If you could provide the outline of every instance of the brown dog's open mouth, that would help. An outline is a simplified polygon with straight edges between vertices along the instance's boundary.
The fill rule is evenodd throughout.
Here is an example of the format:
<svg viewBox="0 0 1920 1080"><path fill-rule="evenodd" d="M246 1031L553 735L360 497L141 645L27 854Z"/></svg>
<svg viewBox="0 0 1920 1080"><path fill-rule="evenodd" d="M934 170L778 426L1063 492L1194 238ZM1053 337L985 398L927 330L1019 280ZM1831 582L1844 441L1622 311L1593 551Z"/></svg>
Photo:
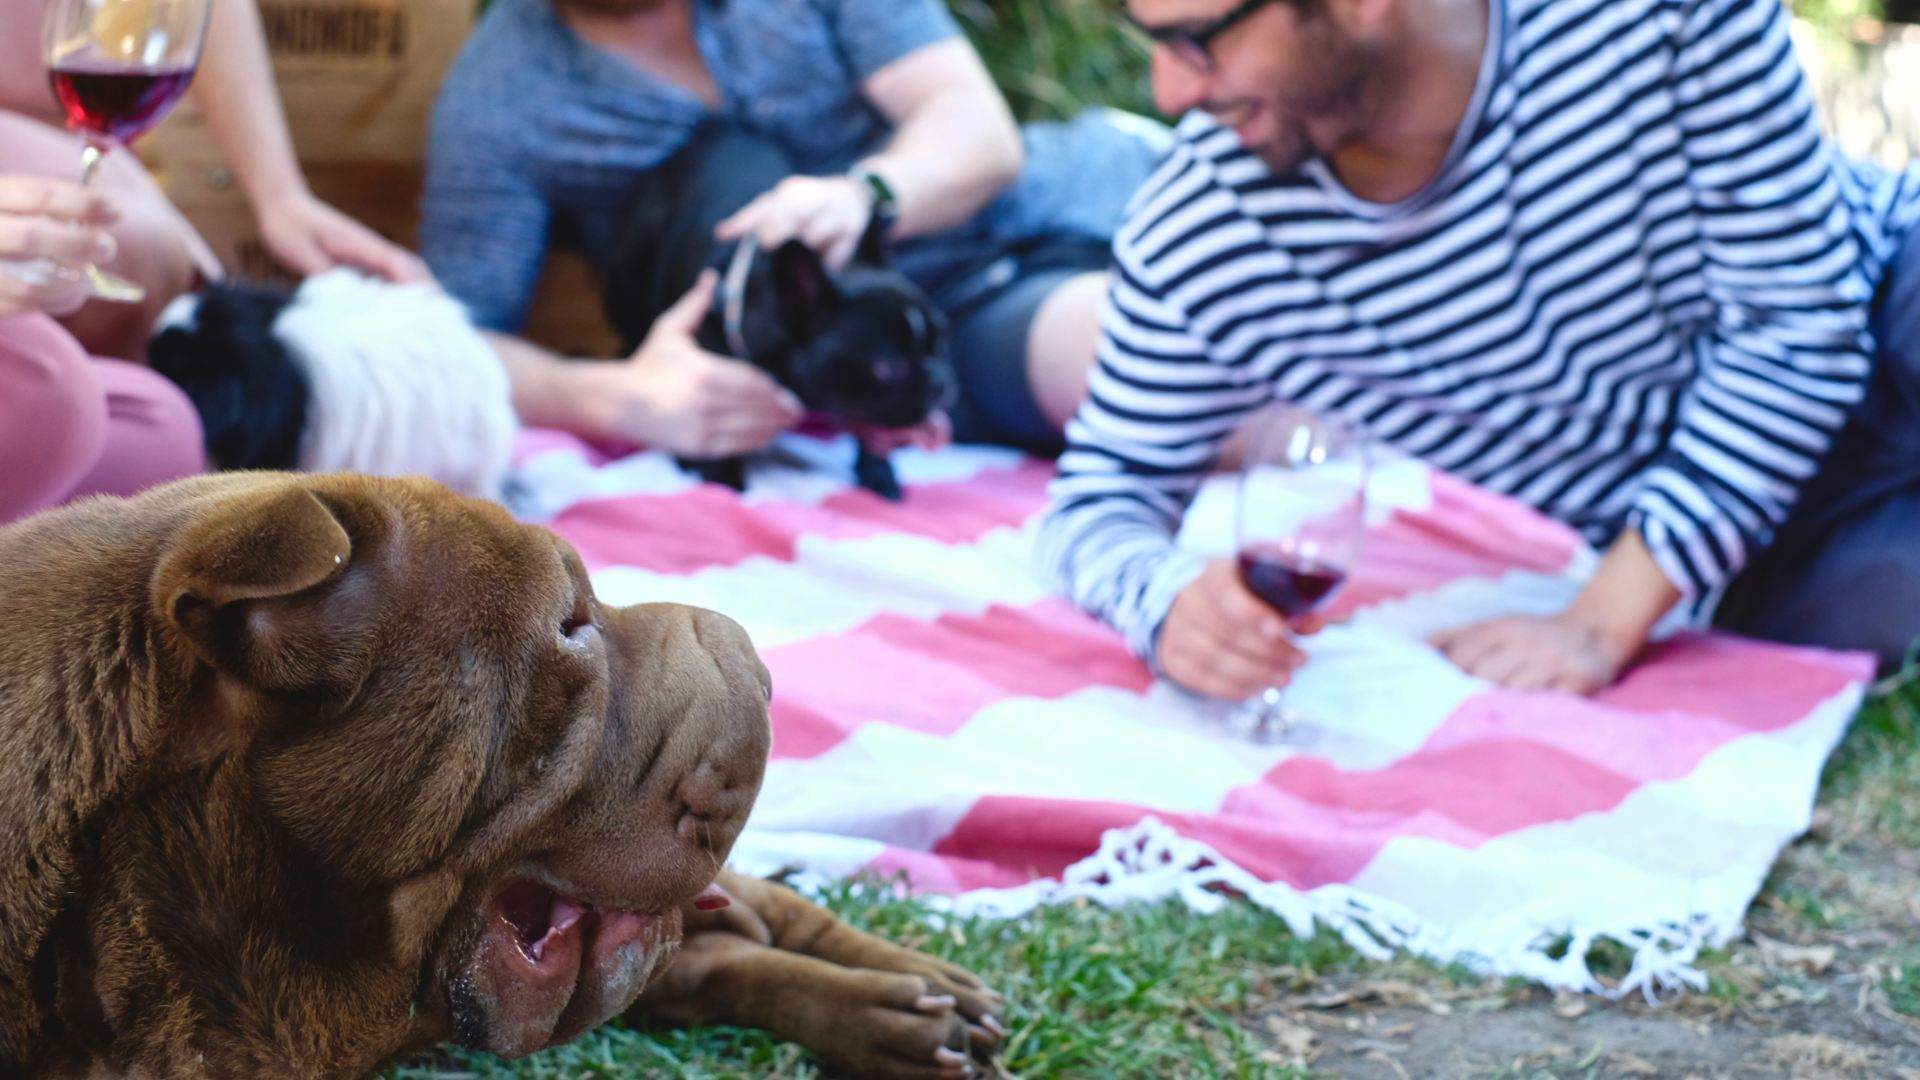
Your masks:
<svg viewBox="0 0 1920 1080"><path fill-rule="evenodd" d="M589 910L589 906L530 880L522 880L514 883L501 893L496 902L497 917L504 919L515 931L520 951L530 964L539 966L549 941L568 932Z"/></svg>
<svg viewBox="0 0 1920 1080"><path fill-rule="evenodd" d="M489 907L477 946L460 977L450 980L449 995L462 1043L513 1058L554 1043L567 1041L626 1009L665 963L682 938L680 911L655 915L593 904L526 877L504 887Z"/></svg>

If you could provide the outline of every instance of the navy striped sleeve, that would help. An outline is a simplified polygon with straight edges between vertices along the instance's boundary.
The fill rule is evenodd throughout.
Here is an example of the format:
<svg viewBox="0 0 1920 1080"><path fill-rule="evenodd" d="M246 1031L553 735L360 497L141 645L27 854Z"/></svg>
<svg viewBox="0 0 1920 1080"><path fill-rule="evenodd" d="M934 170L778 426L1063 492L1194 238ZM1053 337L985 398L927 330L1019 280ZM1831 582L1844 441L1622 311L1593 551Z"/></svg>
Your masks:
<svg viewBox="0 0 1920 1080"><path fill-rule="evenodd" d="M1136 198L1116 247L1115 274L1103 309L1101 338L1087 402L1071 422L1038 547L1047 572L1078 606L1117 627L1135 653L1152 663L1161 626L1175 598L1204 569L1205 559L1174 544L1179 522L1224 439L1242 417L1272 396L1265 383L1244 384L1209 355L1208 346L1189 331L1187 315L1167 300L1148 267L1180 263L1178 237L1170 248L1161 245L1194 195L1209 186L1194 174L1208 169L1184 142Z"/></svg>
<svg viewBox="0 0 1920 1080"><path fill-rule="evenodd" d="M1639 528L1661 569L1691 600L1723 587L1773 537L1863 390L1871 366L1866 317L1870 298L1832 152L1821 137L1810 94L1790 48L1787 13L1775 0L1688 0L1679 6L1674 76L1680 134L1699 222L1712 319L1691 345L1698 372L1679 403L1676 425L1663 455L1650 466L1628 521Z"/></svg>

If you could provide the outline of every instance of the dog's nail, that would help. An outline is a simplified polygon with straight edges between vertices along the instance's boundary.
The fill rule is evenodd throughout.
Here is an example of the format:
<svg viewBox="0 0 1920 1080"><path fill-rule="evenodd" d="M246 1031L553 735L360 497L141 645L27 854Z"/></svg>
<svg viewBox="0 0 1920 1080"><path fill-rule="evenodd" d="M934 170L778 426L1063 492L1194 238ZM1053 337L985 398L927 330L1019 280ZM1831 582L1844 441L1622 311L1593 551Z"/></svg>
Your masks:
<svg viewBox="0 0 1920 1080"><path fill-rule="evenodd" d="M722 910L730 906L731 901L729 895L716 884L708 886L697 895L693 902L695 908L701 911L709 912Z"/></svg>
<svg viewBox="0 0 1920 1080"><path fill-rule="evenodd" d="M925 995L915 1000L914 1005L915 1010L927 1013L937 1013L954 1007L957 999L948 995Z"/></svg>
<svg viewBox="0 0 1920 1080"><path fill-rule="evenodd" d="M999 1020L992 1014L984 1014L981 1018L981 1024L997 1038L1004 1038L1006 1030Z"/></svg>
<svg viewBox="0 0 1920 1080"><path fill-rule="evenodd" d="M970 1062L966 1055L944 1046L936 1050L934 1056L936 1060L943 1065L970 1066Z"/></svg>

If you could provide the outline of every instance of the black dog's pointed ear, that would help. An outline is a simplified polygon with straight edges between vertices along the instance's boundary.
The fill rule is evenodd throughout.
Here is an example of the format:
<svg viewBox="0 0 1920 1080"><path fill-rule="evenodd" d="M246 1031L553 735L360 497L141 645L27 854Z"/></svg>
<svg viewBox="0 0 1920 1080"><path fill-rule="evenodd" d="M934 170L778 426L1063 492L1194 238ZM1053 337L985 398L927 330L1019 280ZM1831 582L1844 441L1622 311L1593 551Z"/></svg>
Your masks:
<svg viewBox="0 0 1920 1080"><path fill-rule="evenodd" d="M889 240L887 235L888 225L881 214L876 213L871 216L856 248L854 258L856 262L875 267L884 267L888 265Z"/></svg>
<svg viewBox="0 0 1920 1080"><path fill-rule="evenodd" d="M784 325L809 337L830 319L832 310L842 298L820 256L799 240L788 240L770 255L773 282Z"/></svg>

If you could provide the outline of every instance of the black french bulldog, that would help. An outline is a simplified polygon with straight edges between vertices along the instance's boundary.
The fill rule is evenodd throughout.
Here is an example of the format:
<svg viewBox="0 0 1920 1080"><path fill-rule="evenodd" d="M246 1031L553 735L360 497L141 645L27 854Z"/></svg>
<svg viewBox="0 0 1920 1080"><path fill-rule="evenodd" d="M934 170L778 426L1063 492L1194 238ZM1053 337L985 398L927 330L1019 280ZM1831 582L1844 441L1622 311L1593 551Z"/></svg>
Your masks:
<svg viewBox="0 0 1920 1080"><path fill-rule="evenodd" d="M882 428L905 428L919 424L950 404L954 384L945 350L946 321L942 312L904 275L888 267L880 228L870 225L848 267L830 272L816 253L798 240L764 252L751 239L735 244L716 244L713 227L792 171L779 151L758 136L715 126L697 134L688 147L646 177L609 271L606 307L610 322L633 349L643 339L656 317L686 292L706 267L721 273L721 288L696 338L703 348L756 364L793 392L807 409L834 419ZM903 496L891 463L862 443L853 467L859 485L896 502ZM745 458L680 462L708 482L745 490ZM725 169L724 182L713 182L716 165Z"/></svg>

